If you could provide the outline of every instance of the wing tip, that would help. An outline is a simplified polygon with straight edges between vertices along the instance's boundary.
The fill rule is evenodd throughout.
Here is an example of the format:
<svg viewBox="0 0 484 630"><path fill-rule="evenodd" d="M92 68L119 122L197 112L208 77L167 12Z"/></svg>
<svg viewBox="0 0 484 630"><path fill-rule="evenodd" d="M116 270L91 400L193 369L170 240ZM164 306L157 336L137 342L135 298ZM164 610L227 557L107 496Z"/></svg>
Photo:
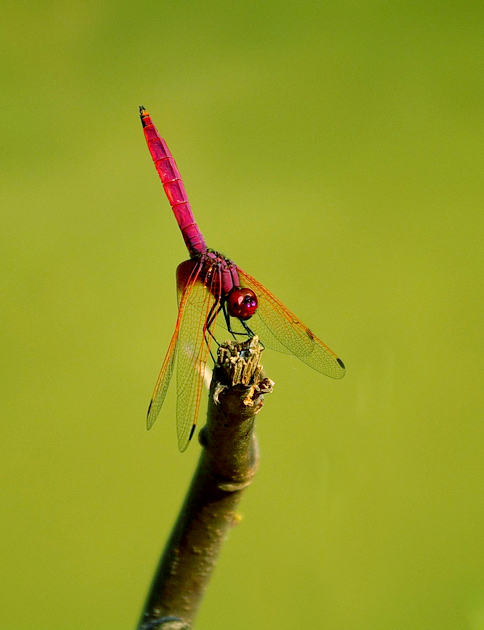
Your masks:
<svg viewBox="0 0 484 630"><path fill-rule="evenodd" d="M179 451L183 453L184 452L186 451L190 443L195 432L196 427L196 423L194 423L191 428L189 435L187 439L181 440L181 435L179 438L179 444L178 442Z"/></svg>
<svg viewBox="0 0 484 630"><path fill-rule="evenodd" d="M344 377L346 373L346 367L343 361L338 357L336 357L336 361L342 371L337 373L335 377L335 378L340 379Z"/></svg>
<svg viewBox="0 0 484 630"><path fill-rule="evenodd" d="M151 417L150 414L153 403L153 399L151 399L147 412L146 421L146 426L147 430L151 429L156 419L156 417Z"/></svg>

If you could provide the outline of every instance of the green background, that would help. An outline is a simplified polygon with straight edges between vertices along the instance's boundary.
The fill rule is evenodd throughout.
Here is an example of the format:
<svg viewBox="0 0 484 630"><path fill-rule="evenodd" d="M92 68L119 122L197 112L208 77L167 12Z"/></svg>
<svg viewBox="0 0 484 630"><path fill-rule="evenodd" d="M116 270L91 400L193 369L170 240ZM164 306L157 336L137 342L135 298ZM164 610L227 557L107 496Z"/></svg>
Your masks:
<svg viewBox="0 0 484 630"><path fill-rule="evenodd" d="M144 103L178 161L198 222L210 246L222 250L274 292L346 361L346 379L332 382L291 357L266 350L263 365L276 385L257 421L262 467L241 505L242 523L231 531L197 620L197 629L324 628L330 630L484 630L483 318L484 12L481 2L170 2L63 2L16 2L2 8L1 33L1 411L0 629L118 630L135 626L155 565L200 453L197 441L181 456L176 447L173 386L154 431L145 432L145 410L176 319L174 270L187 253L145 146L136 108Z"/></svg>

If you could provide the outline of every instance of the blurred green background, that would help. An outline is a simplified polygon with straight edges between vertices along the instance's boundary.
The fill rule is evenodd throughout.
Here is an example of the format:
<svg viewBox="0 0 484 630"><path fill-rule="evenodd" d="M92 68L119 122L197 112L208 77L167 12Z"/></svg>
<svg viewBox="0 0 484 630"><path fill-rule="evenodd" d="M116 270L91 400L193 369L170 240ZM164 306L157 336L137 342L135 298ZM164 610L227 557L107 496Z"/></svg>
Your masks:
<svg viewBox="0 0 484 630"><path fill-rule="evenodd" d="M153 432L145 432L145 410L176 319L174 270L187 253L145 145L136 107L144 103L177 159L198 221L210 246L220 249L265 284L346 361L347 377L336 383L294 359L267 350L263 365L277 385L258 420L262 467L241 506L244 519L230 534L196 623L199 630L287 628L484 630L483 300L484 8L478 2L192 2L63 2L16 2L2 8L1 57L1 421L0 629L133 629L157 561L201 450L196 441L183 456L177 452L174 418L175 387Z"/></svg>

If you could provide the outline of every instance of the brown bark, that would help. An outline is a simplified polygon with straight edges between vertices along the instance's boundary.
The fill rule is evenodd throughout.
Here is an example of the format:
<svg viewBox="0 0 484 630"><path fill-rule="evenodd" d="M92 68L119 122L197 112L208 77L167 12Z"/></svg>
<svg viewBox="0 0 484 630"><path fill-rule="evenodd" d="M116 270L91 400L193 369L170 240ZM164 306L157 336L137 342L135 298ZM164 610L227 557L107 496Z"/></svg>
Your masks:
<svg viewBox="0 0 484 630"><path fill-rule="evenodd" d="M246 487L251 483L258 467L258 449L254 429L255 415L262 409L264 394L272 391L273 382L263 376L260 358L263 349L256 336L244 342L226 342L220 346L210 388L207 424L200 432L199 440L203 448L198 465L186 498L160 560L138 628L142 630L184 630L190 628L216 563L217 558L228 528L238 522L236 509Z"/></svg>

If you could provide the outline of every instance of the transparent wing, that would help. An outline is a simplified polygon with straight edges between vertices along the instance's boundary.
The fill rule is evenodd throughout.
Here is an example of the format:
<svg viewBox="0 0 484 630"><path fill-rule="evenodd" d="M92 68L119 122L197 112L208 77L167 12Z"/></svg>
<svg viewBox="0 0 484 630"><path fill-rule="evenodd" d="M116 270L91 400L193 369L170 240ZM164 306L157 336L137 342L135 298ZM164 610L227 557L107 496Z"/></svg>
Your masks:
<svg viewBox="0 0 484 630"><path fill-rule="evenodd" d="M197 422L203 385L204 374L212 338L212 331L218 312L218 306L220 302L220 289L216 290L221 284L221 279L216 280L219 271L213 268L209 281L204 284L200 279L196 281L191 290L187 299L179 331L177 365L177 425L178 445L181 452L185 451L193 435Z"/></svg>
<svg viewBox="0 0 484 630"><path fill-rule="evenodd" d="M332 378L339 379L345 375L345 366L341 359L319 339L312 332L308 327L304 324L291 312L269 291L257 280L238 267L237 269L242 286L252 289L256 293L258 300L258 308L256 313L247 323L251 330L260 337L263 344L276 350L293 354L312 368Z"/></svg>
<svg viewBox="0 0 484 630"><path fill-rule="evenodd" d="M251 319L247 320L247 324L252 331L260 337L263 342L264 346L282 353L290 354L293 352L280 342L277 339L257 315L257 312ZM247 337L247 332L238 318L230 317L230 325L231 331L235 334L237 338L242 337ZM217 321L217 326L226 330L228 330L226 321L224 317L219 317Z"/></svg>
<svg viewBox="0 0 484 630"><path fill-rule="evenodd" d="M178 314L174 332L162 366L156 383L147 413L147 429L151 428L158 417L171 381L177 350L180 327L183 321L185 309L191 293L199 276L202 266L199 261L190 260L180 264L177 270L177 284Z"/></svg>

